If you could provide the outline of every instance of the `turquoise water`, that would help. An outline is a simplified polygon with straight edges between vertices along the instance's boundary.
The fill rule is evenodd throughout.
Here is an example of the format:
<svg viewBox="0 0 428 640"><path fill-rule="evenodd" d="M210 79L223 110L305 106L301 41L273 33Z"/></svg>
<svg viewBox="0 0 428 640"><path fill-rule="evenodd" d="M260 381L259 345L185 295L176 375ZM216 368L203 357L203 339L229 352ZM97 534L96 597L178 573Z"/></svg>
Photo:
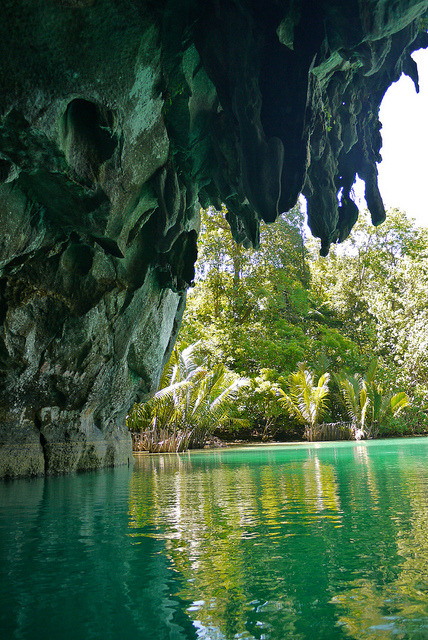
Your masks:
<svg viewBox="0 0 428 640"><path fill-rule="evenodd" d="M16 481L0 485L0 638L5 639L202 639L206 640L363 639L428 639L428 438L402 440L257 447L180 455L139 456L134 468L55 478Z"/></svg>

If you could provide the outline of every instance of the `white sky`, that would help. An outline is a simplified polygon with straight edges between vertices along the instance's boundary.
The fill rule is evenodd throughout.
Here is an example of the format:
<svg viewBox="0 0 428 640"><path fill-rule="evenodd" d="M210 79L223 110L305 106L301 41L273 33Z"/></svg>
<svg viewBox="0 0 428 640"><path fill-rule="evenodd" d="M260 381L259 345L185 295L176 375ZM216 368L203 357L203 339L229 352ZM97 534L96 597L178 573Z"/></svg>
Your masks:
<svg viewBox="0 0 428 640"><path fill-rule="evenodd" d="M381 132L383 143L381 153L383 160L378 166L380 191L386 208L395 207L403 210L421 226L428 226L428 50L420 50L411 55L418 64L420 92L416 93L413 83L407 76L402 75L399 81L391 86L387 92L381 105L379 118L383 125Z"/></svg>
<svg viewBox="0 0 428 640"><path fill-rule="evenodd" d="M400 79L389 88L381 105L379 117L382 124L381 132L383 143L381 150L382 162L378 164L378 184L386 208L395 207L405 211L409 217L414 218L419 226L428 226L428 49L415 52L412 56L418 65L420 92L417 94L412 80L403 74ZM357 204L362 211L367 207L364 198L364 184L358 177L354 190ZM302 206L306 209L304 198L301 197Z"/></svg>

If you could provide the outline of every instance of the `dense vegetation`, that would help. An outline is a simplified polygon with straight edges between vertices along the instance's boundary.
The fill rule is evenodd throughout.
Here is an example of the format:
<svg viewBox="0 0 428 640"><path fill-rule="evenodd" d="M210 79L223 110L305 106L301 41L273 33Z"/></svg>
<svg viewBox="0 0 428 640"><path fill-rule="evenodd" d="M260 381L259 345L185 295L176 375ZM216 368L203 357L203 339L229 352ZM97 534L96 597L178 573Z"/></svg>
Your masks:
<svg viewBox="0 0 428 640"><path fill-rule="evenodd" d="M351 420L355 434L377 436L423 433L427 430L426 401L428 390L428 366L425 355L428 343L428 231L418 228L399 210L390 211L385 223L375 228L363 214L347 242L331 248L329 258L320 258L318 241L305 239L302 213L297 207L280 217L275 224L262 226L260 250L247 249L234 242L223 211L203 210L196 285L189 293L187 307L174 360L190 344L193 359L207 372L222 372L226 381L219 394L232 385L233 397L226 411L210 422L205 414L202 430L205 437L210 428L222 437L293 438L316 437L321 422L336 423ZM150 431L156 404L163 398L171 404L170 390L161 392L145 410L136 407L131 415L130 426ZM188 431L197 434L193 420L171 418L176 430L192 425ZM144 413L146 422L136 419L137 411ZM185 383L188 405L189 381ZM165 378L161 387L171 387ZM238 378L245 378L239 389Z"/></svg>

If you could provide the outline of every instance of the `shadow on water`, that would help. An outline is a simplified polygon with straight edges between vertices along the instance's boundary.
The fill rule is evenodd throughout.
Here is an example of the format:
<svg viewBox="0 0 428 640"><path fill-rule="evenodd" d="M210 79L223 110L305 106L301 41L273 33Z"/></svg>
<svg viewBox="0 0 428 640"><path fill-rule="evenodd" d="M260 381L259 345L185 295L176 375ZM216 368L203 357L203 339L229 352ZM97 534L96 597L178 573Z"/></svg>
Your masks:
<svg viewBox="0 0 428 640"><path fill-rule="evenodd" d="M65 477L18 481L0 486L0 549L1 595L0 626L2 638L36 639L145 638L174 638L178 640L196 638L193 626L184 611L183 602L175 595L179 588L178 575L172 568L165 553L163 542L142 531L128 531L131 471L126 468Z"/></svg>
<svg viewBox="0 0 428 640"><path fill-rule="evenodd" d="M0 486L0 627L5 638L115 638L232 640L337 639L428 639L428 471L427 467L428 439L281 446L137 457L134 470L120 469L91 474L8 483Z"/></svg>

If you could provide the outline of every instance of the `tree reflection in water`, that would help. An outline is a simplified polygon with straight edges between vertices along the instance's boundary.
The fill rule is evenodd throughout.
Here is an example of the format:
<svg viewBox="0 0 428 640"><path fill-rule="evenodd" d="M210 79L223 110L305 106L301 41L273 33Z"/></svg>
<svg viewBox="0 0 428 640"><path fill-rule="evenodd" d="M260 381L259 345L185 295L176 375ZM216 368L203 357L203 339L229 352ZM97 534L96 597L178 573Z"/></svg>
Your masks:
<svg viewBox="0 0 428 640"><path fill-rule="evenodd" d="M199 637L208 639L295 638L356 638L425 637L428 630L426 605L428 549L426 445L424 440L422 449L404 442L402 449L376 443L350 443L198 453L185 455L141 456L131 482L130 503L130 528L151 529L153 537L163 540L170 561L182 577L180 599L192 603L187 609Z"/></svg>

